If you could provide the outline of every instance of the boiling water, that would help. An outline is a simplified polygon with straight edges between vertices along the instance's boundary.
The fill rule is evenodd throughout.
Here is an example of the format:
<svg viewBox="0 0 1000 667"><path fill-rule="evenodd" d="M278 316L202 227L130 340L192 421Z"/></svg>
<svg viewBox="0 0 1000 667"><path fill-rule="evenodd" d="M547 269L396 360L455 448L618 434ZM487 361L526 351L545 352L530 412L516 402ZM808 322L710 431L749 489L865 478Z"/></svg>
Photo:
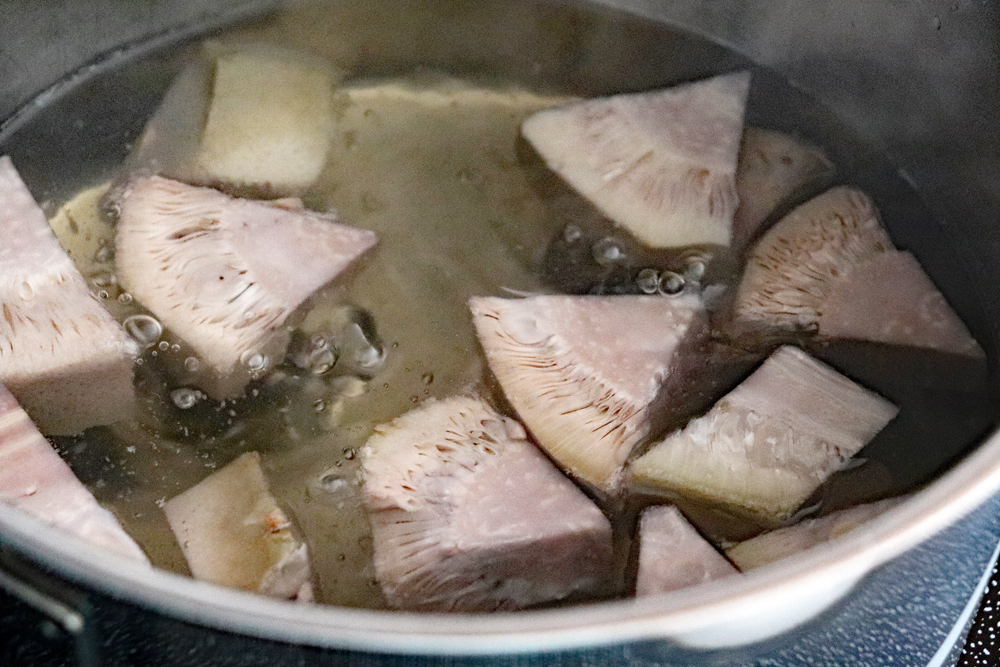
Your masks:
<svg viewBox="0 0 1000 667"><path fill-rule="evenodd" d="M346 71L337 129L327 169L306 200L314 209L335 209L346 223L378 231L381 245L348 278L329 288L294 319L308 333L353 314L362 334L354 343L376 361L370 372L313 373L286 365L250 387L244 400L217 403L163 373L165 365L195 370L200 361L149 318L114 282L113 228L98 212L97 202L169 83L193 53L192 44L122 67L76 87L38 113L14 135L2 138L1 150L12 157L65 245L107 305L147 345L137 372L141 406L133 418L55 444L100 500L111 507L160 568L188 571L161 510L162 504L245 451L260 451L275 493L290 508L309 543L321 602L350 606L380 606L382 601L372 573L370 529L359 503L358 452L376 426L429 399L471 390L493 394L466 307L468 296L544 291L538 271L547 244L566 225L531 184L518 151L518 128L524 116L568 98L650 89L741 67L755 70L747 122L793 133L822 147L838 167L840 181L857 185L873 195L898 246L913 251L974 331L983 319L949 243L918 197L888 163L821 108L778 78L719 46L662 25L589 7L577 8L560 3L490 3L414 2L398 13L355 0L328 7L300 6L221 36L228 39L275 42L323 54ZM826 510L914 488L951 464L995 422L999 403L980 384L961 377L961 369L908 352L852 343L819 349L815 353L901 406L901 415L859 455L868 462L834 477L818 496ZM707 525L723 536L733 528Z"/></svg>

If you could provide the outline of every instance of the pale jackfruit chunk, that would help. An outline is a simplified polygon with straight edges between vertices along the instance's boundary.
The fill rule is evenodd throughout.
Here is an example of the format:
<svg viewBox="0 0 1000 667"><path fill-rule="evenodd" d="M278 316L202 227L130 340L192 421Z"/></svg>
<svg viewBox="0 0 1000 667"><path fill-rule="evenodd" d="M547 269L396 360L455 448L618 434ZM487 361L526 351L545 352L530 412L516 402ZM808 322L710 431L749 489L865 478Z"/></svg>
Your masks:
<svg viewBox="0 0 1000 667"><path fill-rule="evenodd" d="M428 400L423 406L377 428L362 451L363 493L373 530L375 571L387 601L393 607L412 610L473 612L516 609L594 590L604 584L612 569L612 527L601 511L530 443L521 424L498 414L481 400L467 397L454 397L441 401Z"/></svg>
<svg viewBox="0 0 1000 667"><path fill-rule="evenodd" d="M780 132L748 126L744 130L736 179L739 204L734 216L732 231L732 249L739 252L756 236L761 227L779 207L821 184L828 183L836 170L821 150Z"/></svg>
<svg viewBox="0 0 1000 667"><path fill-rule="evenodd" d="M164 504L164 512L195 578L221 585L258 592L280 598L296 598L307 601L311 596L311 573L307 548L288 516L271 493L260 464L260 455L255 451L241 456L193 487Z"/></svg>
<svg viewBox="0 0 1000 667"><path fill-rule="evenodd" d="M41 431L49 435L72 435L92 426L112 423L126 416L134 400L132 368L139 349L90 291L83 277L60 246L43 214L17 173L9 157L0 157L0 225L5 233L0 253L0 381L15 395Z"/></svg>
<svg viewBox="0 0 1000 667"><path fill-rule="evenodd" d="M984 356L981 348L912 255L895 250L871 199L859 190L838 186L798 207L769 230L756 245L748 258L746 270L731 308L730 316L720 329L731 338L785 340L806 334L822 339L855 339L918 347L974 357Z"/></svg>
<svg viewBox="0 0 1000 667"><path fill-rule="evenodd" d="M140 139L131 165L194 184L219 186L231 191L277 196L301 194L315 182L325 165L333 124L333 96L338 77L328 64L308 54L261 45L228 46L209 42L200 55L175 80Z"/></svg>
<svg viewBox="0 0 1000 667"><path fill-rule="evenodd" d="M841 510L819 518L805 520L793 526L778 529L738 543L726 549L726 555L743 571L759 567L828 542L857 528L902 502L902 498L893 498Z"/></svg>
<svg viewBox="0 0 1000 667"><path fill-rule="evenodd" d="M819 337L835 339L860 339L930 349L965 356L977 357L985 354L959 317L951 308L911 253L891 250L857 266L850 274L832 284L817 320Z"/></svg>
<svg viewBox="0 0 1000 667"><path fill-rule="evenodd" d="M140 547L127 534L112 514L100 506L95 498L75 476L69 467L36 428L27 415L7 389L0 384L0 500L80 538L89 543L128 558L149 563Z"/></svg>
<svg viewBox="0 0 1000 667"><path fill-rule="evenodd" d="M653 249L707 244L727 246L730 242L732 221L738 204L735 177L750 75L741 71L677 86L669 89L589 100L541 111L525 120L521 131L551 168L611 219Z"/></svg>
<svg viewBox="0 0 1000 667"><path fill-rule="evenodd" d="M650 507L643 511L639 527L639 551L636 596L646 596L680 589L738 574L738 570L707 541L696 530L676 507L668 505Z"/></svg>
<svg viewBox="0 0 1000 667"><path fill-rule="evenodd" d="M785 520L832 474L874 437L897 414L897 407L793 347L778 348L753 374L713 406L709 412L658 443L630 465L631 485L645 492L694 499L773 525Z"/></svg>
<svg viewBox="0 0 1000 667"><path fill-rule="evenodd" d="M316 290L332 280L377 241L374 233L337 223L335 216L248 200L234 199L211 189L190 186L157 176L136 178L120 191L116 243L117 272L120 284L194 350L206 371L194 381L217 399L240 394L249 380L266 372L282 356L289 337L282 327L287 317Z"/></svg>
<svg viewBox="0 0 1000 667"><path fill-rule="evenodd" d="M696 393L692 383L705 362L701 349L707 338L706 314L698 298L688 295L673 297L645 296L540 296L523 299L480 297L470 299L473 320L489 365L509 401L541 447L564 469L608 496L618 492L623 465L634 449L678 416L678 405L686 404L686 395Z"/></svg>

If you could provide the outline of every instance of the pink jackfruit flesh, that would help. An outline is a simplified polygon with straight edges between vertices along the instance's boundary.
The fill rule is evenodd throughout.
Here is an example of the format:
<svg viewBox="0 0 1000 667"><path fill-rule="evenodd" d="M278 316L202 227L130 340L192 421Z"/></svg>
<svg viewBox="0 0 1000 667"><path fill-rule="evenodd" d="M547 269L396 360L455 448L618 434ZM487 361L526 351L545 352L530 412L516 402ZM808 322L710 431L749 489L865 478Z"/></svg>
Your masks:
<svg viewBox="0 0 1000 667"><path fill-rule="evenodd" d="M479 399L454 397L438 402L433 400L377 429L362 451L363 495L373 529L375 571L389 606L405 610L474 612L518 609L600 589L610 574L612 563L611 525L599 509L529 442L521 424L498 414Z"/></svg>
<svg viewBox="0 0 1000 667"><path fill-rule="evenodd" d="M836 169L822 151L791 136L772 130L748 126L744 130L736 179L739 202L733 221L731 248L740 253L758 233L762 226L778 208L821 184L828 183Z"/></svg>
<svg viewBox="0 0 1000 667"><path fill-rule="evenodd" d="M859 190L838 186L798 207L769 230L753 248L727 320L720 328L725 335L743 344L765 341L789 341L806 336L822 339L854 339L925 348L958 355L981 357L985 354L912 255L896 250L882 225L873 201Z"/></svg>
<svg viewBox="0 0 1000 667"><path fill-rule="evenodd" d="M698 297L683 295L675 297L645 296L541 296L519 299L479 297L469 300L474 323L490 367L507 398L538 443L563 469L609 497L620 491L622 469L631 452L677 417L679 406L686 405L688 395L697 394L694 384L706 361L702 351L707 339L707 316Z"/></svg>
<svg viewBox="0 0 1000 667"><path fill-rule="evenodd" d="M134 402L133 367L139 348L104 308L55 237L44 215L7 156L0 158L0 222L5 234L0 250L0 379L7 386L45 435L74 435L91 426L108 424L127 417Z"/></svg>
<svg viewBox="0 0 1000 667"><path fill-rule="evenodd" d="M730 244L732 220L738 204L735 179L750 73L736 72L680 85L669 89L581 101L539 112L525 120L521 131L552 170L611 219L651 248Z"/></svg>
<svg viewBox="0 0 1000 667"><path fill-rule="evenodd" d="M267 372L282 356L289 340L283 326L287 317L315 291L331 281L377 242L375 233L341 224L333 215L316 213L280 202L269 203L231 198L214 190L190 186L157 176L136 177L123 187L117 198L118 228L116 240L117 271L120 284L169 329L191 346L206 371L194 382L217 400L241 394L248 381Z"/></svg>
<svg viewBox="0 0 1000 667"><path fill-rule="evenodd" d="M647 508L641 515L638 538L640 547L636 585L636 596L645 596L677 590L738 574L738 570L706 540L698 532L675 506L662 505Z"/></svg>
<svg viewBox="0 0 1000 667"><path fill-rule="evenodd" d="M250 452L239 457L228 465L165 504L164 512L195 578L225 586L240 588L280 598L294 598L307 602L312 596L311 573L307 547L289 517L271 493L257 452Z"/></svg>
<svg viewBox="0 0 1000 667"><path fill-rule="evenodd" d="M738 543L726 549L726 555L744 572L795 554L830 541L855 529L901 503L904 498L893 498L841 510L818 518L804 520L792 526L778 529Z"/></svg>
<svg viewBox="0 0 1000 667"><path fill-rule="evenodd" d="M89 543L127 558L148 563L147 558L140 547L131 539L111 513L102 507L37 429L9 391L0 384L0 500Z"/></svg>
<svg viewBox="0 0 1000 667"><path fill-rule="evenodd" d="M703 415L657 444L630 465L631 486L644 492L670 497L689 498L749 517L766 525L777 525L791 517L802 503L832 474L863 447L894 418L898 410L892 404L793 347L780 347L762 366Z"/></svg>

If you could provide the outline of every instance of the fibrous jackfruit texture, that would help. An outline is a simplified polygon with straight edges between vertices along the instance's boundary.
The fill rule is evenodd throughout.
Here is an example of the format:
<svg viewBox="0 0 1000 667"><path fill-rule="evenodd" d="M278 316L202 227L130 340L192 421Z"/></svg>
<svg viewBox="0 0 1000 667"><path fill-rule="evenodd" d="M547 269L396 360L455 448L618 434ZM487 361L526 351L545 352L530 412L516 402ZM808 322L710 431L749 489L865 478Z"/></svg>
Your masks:
<svg viewBox="0 0 1000 667"><path fill-rule="evenodd" d="M111 423L126 416L134 400L131 369L139 349L90 291L83 277L58 243L44 216L7 156L0 159L0 225L5 233L0 255L0 377L41 430L48 435L72 435L92 426Z"/></svg>
<svg viewBox="0 0 1000 667"><path fill-rule="evenodd" d="M542 111L526 119L521 131L553 170L606 215L653 249L697 245L729 245L733 218L738 202L735 179L750 73L737 72L681 85L669 89L581 101Z"/></svg>
<svg viewBox="0 0 1000 667"><path fill-rule="evenodd" d="M217 186L231 192L270 196L299 195L317 179L324 166L332 132L334 87L339 78L328 64L305 53L263 45L227 45L209 41L200 55L176 78L160 106L147 125L132 159L132 168L158 173L193 184Z"/></svg>
<svg viewBox="0 0 1000 667"><path fill-rule="evenodd" d="M895 249L869 196L853 188L836 187L795 209L766 233L750 253L744 275L723 330L733 339L754 340L788 340L804 334L824 339L856 339L932 349L972 357L983 356L981 348L912 255Z"/></svg>
<svg viewBox="0 0 1000 667"><path fill-rule="evenodd" d="M505 395L541 447L563 468L607 496L618 492L623 465L635 448L679 416L689 394L696 394L697 375L706 360L701 354L707 335L706 315L698 297L683 295L674 297L646 296L541 296L519 299L479 297L469 300L474 323L490 367Z"/></svg>
<svg viewBox="0 0 1000 667"><path fill-rule="evenodd" d="M661 505L650 507L643 511L640 521L638 540L640 545L636 586L636 596L644 596L676 590L737 574L738 570L707 541L696 530L674 506Z"/></svg>
<svg viewBox="0 0 1000 667"><path fill-rule="evenodd" d="M374 233L340 224L334 216L269 203L231 198L214 190L190 186L157 176L134 178L119 194L116 245L117 269L120 284L195 351L207 372L195 381L216 399L238 395L253 376L262 374L283 354L288 338L282 327L286 318L316 290L332 280L377 241Z"/></svg>
<svg viewBox="0 0 1000 667"><path fill-rule="evenodd" d="M164 505L164 512L195 578L226 586L241 588L281 598L297 598L307 602L311 597L310 568L307 548L288 516L271 493L260 464L260 455L255 451L243 455Z"/></svg>
<svg viewBox="0 0 1000 667"><path fill-rule="evenodd" d="M113 515L101 506L37 429L9 391L0 384L0 500L101 548L138 561L149 562L142 550L126 533Z"/></svg>
<svg viewBox="0 0 1000 667"><path fill-rule="evenodd" d="M388 603L395 608L430 611L487 611L516 609L599 588L610 574L612 562L611 526L600 510L529 442L521 424L498 414L478 398L454 397L438 402L433 400L377 429L362 451L363 493L373 530L376 574Z"/></svg>
<svg viewBox="0 0 1000 667"><path fill-rule="evenodd" d="M898 410L892 404L793 347L780 347L758 370L713 406L708 413L689 422L685 428L668 436L630 465L631 485L645 492L689 498L721 507L736 514L748 516L768 525L786 521L814 491L895 417Z"/></svg>

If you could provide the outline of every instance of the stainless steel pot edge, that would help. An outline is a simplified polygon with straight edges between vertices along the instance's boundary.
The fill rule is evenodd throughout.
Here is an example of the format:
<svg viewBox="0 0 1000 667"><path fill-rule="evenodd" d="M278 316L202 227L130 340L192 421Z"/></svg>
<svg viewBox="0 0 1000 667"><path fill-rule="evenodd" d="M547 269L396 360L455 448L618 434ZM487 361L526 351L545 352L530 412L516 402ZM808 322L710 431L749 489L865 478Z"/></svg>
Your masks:
<svg viewBox="0 0 1000 667"><path fill-rule="evenodd" d="M664 639L686 644L685 638L728 622L741 622L749 613L756 618L775 600L795 599L806 590L812 595L817 580L843 584L837 592L844 593L863 575L928 538L976 508L1000 488L1000 435L994 435L955 469L899 507L833 543L748 574L739 582L715 582L674 594L554 610L474 615L449 615L445 624L440 615L406 613L301 605L216 586L131 562L66 536L7 506L0 507L0 524L11 547L34 558L74 582L180 619L252 636L324 647L388 653L470 655L544 651L601 646L633 641Z"/></svg>

